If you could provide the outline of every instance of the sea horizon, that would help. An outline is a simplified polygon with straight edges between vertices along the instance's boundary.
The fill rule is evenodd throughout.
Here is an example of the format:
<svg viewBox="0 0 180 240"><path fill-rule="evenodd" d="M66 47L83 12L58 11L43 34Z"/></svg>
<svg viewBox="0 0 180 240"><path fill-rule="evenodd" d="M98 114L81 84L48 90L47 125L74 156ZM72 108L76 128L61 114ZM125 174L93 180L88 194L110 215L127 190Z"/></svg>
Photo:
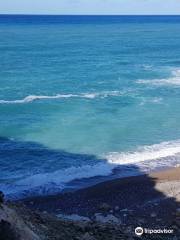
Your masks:
<svg viewBox="0 0 180 240"><path fill-rule="evenodd" d="M40 13L36 14L38 13L0 13L0 15L26 15L35 16L33 15L42 16L180 16L180 14L56 14Z"/></svg>

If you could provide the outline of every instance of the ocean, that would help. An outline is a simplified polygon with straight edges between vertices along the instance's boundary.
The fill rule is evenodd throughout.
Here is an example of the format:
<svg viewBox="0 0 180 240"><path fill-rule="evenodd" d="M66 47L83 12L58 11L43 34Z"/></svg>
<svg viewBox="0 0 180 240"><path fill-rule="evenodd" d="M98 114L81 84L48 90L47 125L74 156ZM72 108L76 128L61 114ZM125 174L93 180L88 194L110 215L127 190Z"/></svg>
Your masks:
<svg viewBox="0 0 180 240"><path fill-rule="evenodd" d="M90 185L113 178L137 175L164 168L180 165L180 20L180 16L62 16L0 15L0 188L10 198L20 198L35 195L45 195Z"/></svg>

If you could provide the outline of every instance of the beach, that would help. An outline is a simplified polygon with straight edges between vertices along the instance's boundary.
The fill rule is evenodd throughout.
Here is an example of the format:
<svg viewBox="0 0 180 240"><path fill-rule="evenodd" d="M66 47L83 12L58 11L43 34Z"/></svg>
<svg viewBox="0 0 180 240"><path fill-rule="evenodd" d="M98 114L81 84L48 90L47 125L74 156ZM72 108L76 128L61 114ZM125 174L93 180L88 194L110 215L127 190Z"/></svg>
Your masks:
<svg viewBox="0 0 180 240"><path fill-rule="evenodd" d="M117 179L110 181L104 182L91 187L71 192L49 196L37 197L25 199L23 201L28 207L42 211L46 211L50 213L57 214L63 213L69 215L73 214L77 214L85 216L91 216L99 210L101 205L105 203L109 206L110 210L114 210L117 206L120 212L126 209L132 211L140 209L146 206L155 204L170 198L172 199L172 202L177 203L180 199L180 168L172 168L172 169L135 177L130 177L122 179ZM172 215L168 212L169 208L167 208L167 216ZM149 215L149 211L146 211L148 217Z"/></svg>
<svg viewBox="0 0 180 240"><path fill-rule="evenodd" d="M85 221L89 222L94 221L96 222L116 224L120 225L120 229L125 233L129 233L129 235L134 235L134 229L138 226L151 229L174 229L174 234L179 236L180 222L179 216L180 198L180 167L170 169L145 175L120 179L104 182L88 188L76 191L52 196L36 197L22 200L21 203L25 204L28 208L57 216L62 219L67 219L75 221Z"/></svg>
<svg viewBox="0 0 180 240"><path fill-rule="evenodd" d="M157 234L144 233L140 239L165 239L170 240L179 239L180 233L180 167L170 169L145 175L114 180L101 183L91 187L67 193L50 196L38 197L30 198L17 201L6 201L2 204L0 209L1 225L0 231L4 234L18 236L26 236L27 240L44 239L53 239L64 240L68 239L87 240L117 239L126 240L133 240L138 239L135 233L135 228L141 227L146 231L169 231L169 233L155 233ZM12 239L7 237L6 240Z"/></svg>

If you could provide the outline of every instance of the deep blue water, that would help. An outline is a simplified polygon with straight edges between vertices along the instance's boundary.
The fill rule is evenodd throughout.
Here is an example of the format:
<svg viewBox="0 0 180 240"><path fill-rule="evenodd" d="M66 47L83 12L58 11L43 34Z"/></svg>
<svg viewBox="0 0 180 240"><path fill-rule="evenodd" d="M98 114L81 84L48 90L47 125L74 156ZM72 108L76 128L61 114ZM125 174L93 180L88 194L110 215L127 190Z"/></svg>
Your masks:
<svg viewBox="0 0 180 240"><path fill-rule="evenodd" d="M50 16L0 15L0 167L0 186L6 194L15 195L20 193L27 194L46 194L62 190L69 181L79 179L93 177L93 182L106 176L125 176L144 172L161 167L175 166L180 163L179 157L180 149L180 33L180 16ZM84 179L77 184L82 184L89 181Z"/></svg>
<svg viewBox="0 0 180 240"><path fill-rule="evenodd" d="M102 16L94 15L10 15L6 14L4 15L0 15L0 23L10 24L65 24L89 24L87 23L93 24L97 23L98 24L105 24L118 23L116 24L123 23L130 23L134 24L139 23L179 23L180 21L180 16L178 15L170 16L172 15L155 15L157 16L152 15L146 16L148 15L140 15L142 16L134 15L126 15L122 16L118 15L100 15Z"/></svg>

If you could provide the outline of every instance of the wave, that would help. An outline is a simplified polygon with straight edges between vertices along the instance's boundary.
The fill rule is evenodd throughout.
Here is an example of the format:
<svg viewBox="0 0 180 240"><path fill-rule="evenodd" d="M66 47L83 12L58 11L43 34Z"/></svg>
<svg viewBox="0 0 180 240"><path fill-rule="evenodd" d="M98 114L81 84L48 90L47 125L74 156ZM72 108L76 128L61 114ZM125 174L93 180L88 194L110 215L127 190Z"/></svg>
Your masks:
<svg viewBox="0 0 180 240"><path fill-rule="evenodd" d="M106 157L107 158L109 163L114 164L120 165L121 164L133 164L150 160L155 160L170 157L177 155L179 152L180 154L180 140L176 140L176 141L163 142L159 144L156 144L148 146L139 147L137 151L133 152L120 153L116 152L109 153Z"/></svg>
<svg viewBox="0 0 180 240"><path fill-rule="evenodd" d="M147 103L158 104L162 104L163 102L163 98L159 97L156 97L152 98L142 98L142 100L139 105L142 106L146 104Z"/></svg>
<svg viewBox="0 0 180 240"><path fill-rule="evenodd" d="M75 166L65 169L58 170L54 172L48 173L42 173L36 174L26 177L21 180L18 180L13 184L1 186L1 189L6 192L7 196L14 196L18 197L36 195L46 195L61 191L66 185L68 183L75 180L81 180L83 183L83 179L87 179L93 177L106 177L110 176L116 172L116 177L123 177L142 174L150 171L160 167L172 167L180 165L180 140L175 140L177 141L163 142L155 145L145 146L139 147L136 151L132 152L113 152L103 156L103 160L99 160L100 162L94 165L84 165L79 167L75 167Z"/></svg>
<svg viewBox="0 0 180 240"><path fill-rule="evenodd" d="M20 196L23 194L25 195L30 193L30 195L43 194L41 193L47 194L61 191L65 186L65 184L73 180L76 180L84 178L90 178L96 176L106 176L110 175L114 166L109 167L111 166L105 162L100 162L99 164L93 165L86 165L78 167L71 167L66 169L58 170L54 172L50 173L41 173L30 176L25 178L21 180L16 181L14 185L8 186L1 186L1 188L7 195L14 196Z"/></svg>
<svg viewBox="0 0 180 240"><path fill-rule="evenodd" d="M139 65L145 70L151 70L153 67L153 65L145 64L141 64L143 65Z"/></svg>
<svg viewBox="0 0 180 240"><path fill-rule="evenodd" d="M51 96L45 95L30 95L22 99L18 100L0 100L0 104L19 104L28 103L39 100L46 99L53 99L70 98L84 98L88 99L101 98L105 98L111 96L119 96L124 94L123 92L119 91L103 91L105 92L94 93L90 93L72 94L59 94Z"/></svg>
<svg viewBox="0 0 180 240"><path fill-rule="evenodd" d="M180 87L180 69L176 69L178 70L173 70L171 73L171 77L167 78L159 79L153 79L149 80L141 79L137 81L137 83L142 84L147 84L157 86L176 86Z"/></svg>

